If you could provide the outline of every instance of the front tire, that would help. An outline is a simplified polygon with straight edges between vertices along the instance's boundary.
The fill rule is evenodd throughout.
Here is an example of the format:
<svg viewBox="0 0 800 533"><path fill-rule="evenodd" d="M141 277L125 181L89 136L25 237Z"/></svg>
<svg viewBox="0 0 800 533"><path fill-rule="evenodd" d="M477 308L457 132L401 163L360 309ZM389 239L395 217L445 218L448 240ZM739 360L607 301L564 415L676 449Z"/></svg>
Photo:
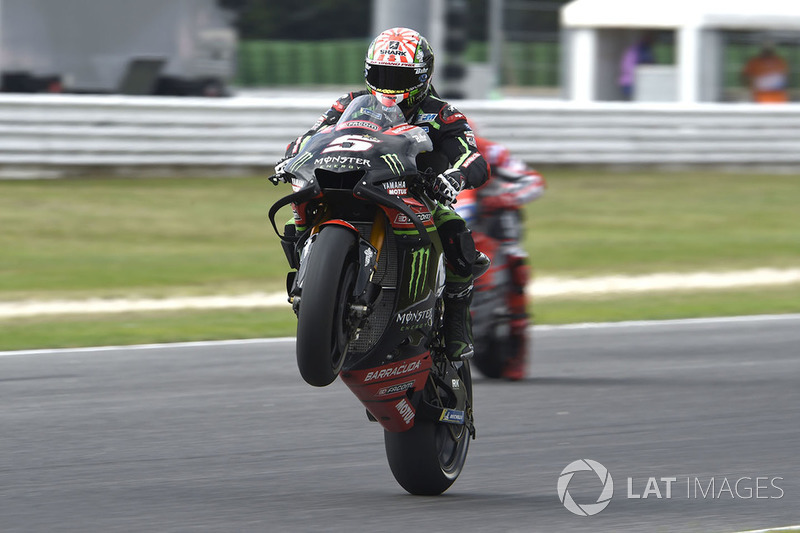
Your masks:
<svg viewBox="0 0 800 533"><path fill-rule="evenodd" d="M466 425L455 425L417 418L412 428L404 432L384 432L386 453L391 470L398 483L408 492L414 495L439 495L448 489L455 481L460 474L465 463L471 437L470 432ZM467 392L467 409L472 409L472 380L468 361L465 361L458 374ZM424 394L439 396L430 380ZM445 401L443 407L456 407Z"/></svg>
<svg viewBox="0 0 800 533"><path fill-rule="evenodd" d="M356 265L351 259L356 243L355 234L346 228L331 226L324 228L319 234L308 258L309 262L303 283L302 294L298 314L296 353L298 367L303 378L308 384L319 387L327 386L335 380L343 365L351 332L348 317L349 304L348 300L354 286L356 275Z"/></svg>

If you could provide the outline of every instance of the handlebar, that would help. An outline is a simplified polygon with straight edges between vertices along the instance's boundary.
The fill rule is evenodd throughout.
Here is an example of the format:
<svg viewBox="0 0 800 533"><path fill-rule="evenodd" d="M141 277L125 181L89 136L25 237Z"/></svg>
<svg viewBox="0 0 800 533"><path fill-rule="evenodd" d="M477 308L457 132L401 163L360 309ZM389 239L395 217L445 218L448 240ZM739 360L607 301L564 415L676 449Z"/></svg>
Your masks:
<svg viewBox="0 0 800 533"><path fill-rule="evenodd" d="M422 190L428 197L433 198L433 187L438 174L429 166L425 171L419 171L419 175L421 179L418 182Z"/></svg>

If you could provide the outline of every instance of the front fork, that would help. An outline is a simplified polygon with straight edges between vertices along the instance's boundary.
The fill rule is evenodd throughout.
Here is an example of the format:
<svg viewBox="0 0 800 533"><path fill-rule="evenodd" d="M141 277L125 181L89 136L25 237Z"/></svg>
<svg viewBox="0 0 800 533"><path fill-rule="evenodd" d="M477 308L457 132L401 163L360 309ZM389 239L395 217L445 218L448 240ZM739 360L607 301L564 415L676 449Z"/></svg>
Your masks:
<svg viewBox="0 0 800 533"><path fill-rule="evenodd" d="M373 223L369 242L359 234L356 228L349 223L338 219L331 219L323 221L311 228L310 234L302 244L299 251L294 243L284 247L290 267L298 269L287 274L287 289L289 300L295 313L298 313L302 295L302 290L309 258L315 242L322 228L327 225L337 225L344 226L354 231L358 239L357 265L358 269L357 276L349 306L349 314L351 322L359 329L363 324L367 316L371 313L373 305L380 295L381 287L371 282L385 241L386 229L386 220L382 211L377 211ZM291 246L291 251L286 250Z"/></svg>

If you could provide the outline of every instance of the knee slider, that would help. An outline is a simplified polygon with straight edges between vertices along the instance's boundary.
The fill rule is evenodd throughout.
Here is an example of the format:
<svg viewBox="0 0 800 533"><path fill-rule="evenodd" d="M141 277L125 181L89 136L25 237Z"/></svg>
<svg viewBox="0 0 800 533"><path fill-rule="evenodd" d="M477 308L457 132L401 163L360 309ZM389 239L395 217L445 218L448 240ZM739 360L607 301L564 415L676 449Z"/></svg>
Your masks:
<svg viewBox="0 0 800 533"><path fill-rule="evenodd" d="M439 230L442 240L445 257L450 267L456 275L463 277L472 277L472 267L476 260L477 256L477 252L472 234L462 220L446 222Z"/></svg>

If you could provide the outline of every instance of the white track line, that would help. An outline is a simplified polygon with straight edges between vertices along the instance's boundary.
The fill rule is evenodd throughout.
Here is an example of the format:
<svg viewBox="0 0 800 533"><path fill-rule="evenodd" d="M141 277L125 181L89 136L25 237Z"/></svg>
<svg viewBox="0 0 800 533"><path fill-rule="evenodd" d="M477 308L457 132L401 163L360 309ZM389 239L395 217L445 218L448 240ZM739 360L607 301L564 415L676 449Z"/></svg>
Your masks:
<svg viewBox="0 0 800 533"><path fill-rule="evenodd" d="M651 321L637 321L534 326L530 329L535 333L566 331L579 329L630 328L678 325L676 326L711 324L740 323L768 321L800 320L800 314L788 314L786 315L760 315L729 317L721 317ZM0 357L28 355L39 355L63 353L97 353L118 350L144 350L166 348L187 348L232 345L293 343L297 340L293 337L283 337L279 338L264 338L212 341L201 341L131 345L46 349L17 350L13 351L0 351Z"/></svg>
<svg viewBox="0 0 800 533"><path fill-rule="evenodd" d="M95 353L119 350L146 350L166 348L184 348L218 346L233 345L293 343L297 340L293 337L281 337L276 338L235 339L231 340L199 341L167 343L158 343L134 345L116 345L92 347L46 349L34 349L10 351L0 351L0 357L23 355L41 355L61 353Z"/></svg>
<svg viewBox="0 0 800 533"><path fill-rule="evenodd" d="M795 525L793 526L789 526L774 528L762 529L756 530L740 531L735 533L766 533L789 532L800 532L800 525Z"/></svg>
<svg viewBox="0 0 800 533"><path fill-rule="evenodd" d="M696 325L730 323L741 323L763 321L769 321L800 320L800 314L766 314L757 315L722 317L692 318L682 319L650 320L628 321L593 323L578 323L558 325L542 325L534 326L534 330L538 332L553 331L563 331L585 329L646 327L678 325Z"/></svg>

